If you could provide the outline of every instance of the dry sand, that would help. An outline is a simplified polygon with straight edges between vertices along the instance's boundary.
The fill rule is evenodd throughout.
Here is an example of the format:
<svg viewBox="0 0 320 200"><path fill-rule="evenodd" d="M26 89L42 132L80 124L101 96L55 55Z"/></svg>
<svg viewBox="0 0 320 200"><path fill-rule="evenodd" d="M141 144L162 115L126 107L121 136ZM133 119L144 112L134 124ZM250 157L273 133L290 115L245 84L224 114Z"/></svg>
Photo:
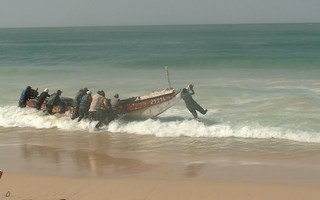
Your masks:
<svg viewBox="0 0 320 200"><path fill-rule="evenodd" d="M280 184L253 182L220 181L201 179L142 179L136 178L114 179L60 177L48 176L28 175L4 172L0 182L0 199L7 200L108 200L204 200L208 199L213 200L272 200L276 199L287 200L320 200L320 186Z"/></svg>

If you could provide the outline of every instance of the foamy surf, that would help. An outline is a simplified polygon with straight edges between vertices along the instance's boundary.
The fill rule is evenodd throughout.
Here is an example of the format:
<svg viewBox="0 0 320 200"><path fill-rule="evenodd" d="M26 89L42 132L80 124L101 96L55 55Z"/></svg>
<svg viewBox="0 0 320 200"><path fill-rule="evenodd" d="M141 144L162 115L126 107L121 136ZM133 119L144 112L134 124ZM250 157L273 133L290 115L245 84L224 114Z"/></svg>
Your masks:
<svg viewBox="0 0 320 200"><path fill-rule="evenodd" d="M102 127L99 131L95 130L96 121L91 123L85 119L78 123L77 120L71 120L70 114L56 115L46 115L41 111L29 108L22 109L14 106L8 106L4 107L0 107L0 126L5 127L27 127L39 129L50 129L54 128L65 131L78 131L101 132L105 132L122 133L142 135L149 135L159 137L170 137L219 138L234 137L238 138L273 139L282 139L300 142L307 142L320 143L320 137L318 133L299 130L294 130L289 128L279 127L265 127L256 123L232 125L227 122L216 122L205 118L201 121L180 117L174 117L167 115L154 119L150 119L142 121L131 121L117 120L112 122L107 126ZM174 110L172 113L177 113L180 111Z"/></svg>
<svg viewBox="0 0 320 200"><path fill-rule="evenodd" d="M7 106L5 107L0 107L0 126L7 127L31 127L39 129L48 129L55 128L68 131L85 130L91 130L87 124L75 121L70 118L71 115L67 113L65 114L46 115L44 112L31 108L23 108L23 109L13 106Z"/></svg>

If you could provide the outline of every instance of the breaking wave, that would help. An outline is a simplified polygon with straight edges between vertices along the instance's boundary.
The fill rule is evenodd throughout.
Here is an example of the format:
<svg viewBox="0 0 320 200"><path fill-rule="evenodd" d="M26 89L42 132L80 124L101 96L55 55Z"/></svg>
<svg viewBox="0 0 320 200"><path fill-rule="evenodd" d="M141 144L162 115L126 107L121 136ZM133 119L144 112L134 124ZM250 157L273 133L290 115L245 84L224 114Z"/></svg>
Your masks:
<svg viewBox="0 0 320 200"><path fill-rule="evenodd" d="M241 138L272 139L282 139L300 142L305 142L320 143L320 134L316 132L309 132L280 127L265 127L258 125L247 125L245 124L231 125L227 122L221 122L217 123L209 118L205 118L201 121L180 117L166 117L169 115L165 115L156 119L150 119L142 121L131 121L117 120L112 122L101 130L98 132L118 132L130 134L147 135L152 135L158 137L193 137L197 138L201 137L216 138L232 137ZM3 107L0 107L0 126L8 128L13 127L26 127L40 129L50 129L54 128L65 131L84 131L95 132L94 127L96 122L90 123L87 121L78 122L70 119L71 113L67 114L50 116L46 115L42 112L31 108L22 109L15 106L7 106ZM171 114L176 114L177 110L173 110Z"/></svg>

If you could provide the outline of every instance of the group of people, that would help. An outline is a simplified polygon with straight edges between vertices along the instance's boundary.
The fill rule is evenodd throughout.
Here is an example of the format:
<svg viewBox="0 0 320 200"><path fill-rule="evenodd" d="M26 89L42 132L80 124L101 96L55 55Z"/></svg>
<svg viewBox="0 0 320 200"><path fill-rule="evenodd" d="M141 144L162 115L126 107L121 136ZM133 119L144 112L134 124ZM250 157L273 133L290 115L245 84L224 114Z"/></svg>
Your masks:
<svg viewBox="0 0 320 200"><path fill-rule="evenodd" d="M87 118L91 121L98 121L96 128L102 127L101 126L106 125L111 121L118 118L120 102L119 95L116 93L112 99L106 99L104 90L97 91L97 93L93 95L87 88L83 88L78 91L74 99L72 104L73 108L73 113L71 119L73 120L77 118L79 123L83 119L87 119Z"/></svg>
<svg viewBox="0 0 320 200"><path fill-rule="evenodd" d="M46 106L46 110L45 110L47 114L53 114L52 110L54 105L61 105L61 100L60 95L62 94L62 90L58 90L54 93L50 95L49 93L49 89L46 88L38 97L38 89L32 89L32 87L31 86L27 86L25 90L24 88L21 93L18 105L18 107L22 108L26 107L28 99L36 99L35 107L37 110L41 110L42 105L45 100L47 99Z"/></svg>
<svg viewBox="0 0 320 200"><path fill-rule="evenodd" d="M117 118L119 114L120 99L118 94L115 94L112 99L107 99L103 90L98 91L96 94L92 95L92 92L86 88L82 88L77 92L75 97L72 101L73 112L71 118L73 120L77 119L78 123L83 119L88 119L91 121L98 121L96 128L106 125L111 121ZM64 112L64 107L68 106L60 97L63 91L58 90L54 93L50 95L47 87L38 97L38 89L32 89L31 86L27 86L27 88L23 90L20 96L19 102L18 106L22 108L26 106L28 99L36 99L35 108L39 111L47 98L45 110L46 114L53 114L53 108L56 104L60 106L60 112Z"/></svg>
<svg viewBox="0 0 320 200"><path fill-rule="evenodd" d="M98 121L96 128L106 125L111 121L117 118L119 114L120 102L119 95L116 93L112 99L107 99L103 90L98 91L96 94L92 95L92 92L86 88L82 88L77 92L75 97L72 101L73 112L71 118L73 120L77 119L79 123L83 119L88 119L91 121ZM27 86L21 93L18 106L22 108L26 106L27 101L30 99L36 99L35 109L40 110L45 100L47 99L45 112L50 115L53 114L53 107L58 104L62 109L67 106L65 102L62 101L60 97L63 91L58 90L54 93L50 95L47 87L38 97L38 91L31 88L31 86ZM195 94L192 83L187 87L182 89L181 93L181 97L184 101L188 109L195 119L198 119L197 111L204 115L207 113L207 109L203 109L191 96Z"/></svg>

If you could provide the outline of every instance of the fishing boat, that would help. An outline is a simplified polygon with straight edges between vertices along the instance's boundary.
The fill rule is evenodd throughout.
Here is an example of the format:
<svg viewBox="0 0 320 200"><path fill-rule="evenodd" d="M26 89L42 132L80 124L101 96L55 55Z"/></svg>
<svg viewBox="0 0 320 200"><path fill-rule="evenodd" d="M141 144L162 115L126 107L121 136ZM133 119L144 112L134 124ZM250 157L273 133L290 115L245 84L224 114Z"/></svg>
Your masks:
<svg viewBox="0 0 320 200"><path fill-rule="evenodd" d="M153 91L149 93L144 95L120 100L119 113L121 118L136 119L146 119L155 117L159 115L177 103L181 99L179 93L180 95L181 90L176 90L171 87L168 70L166 66L167 76L169 87L159 91ZM68 112L72 113L73 111L72 102L72 98L61 97L61 104L53 107L53 113L63 113ZM27 106L31 107L36 108L36 97L35 99L31 99L27 101ZM45 110L46 104L45 106L46 101L42 104L41 108Z"/></svg>
<svg viewBox="0 0 320 200"><path fill-rule="evenodd" d="M169 74L168 67L165 67L167 78L168 83L169 87L163 90L159 91L154 91L148 94L141 96L120 100L120 115L125 118L140 119L146 119L155 117L159 115L167 110L174 105L181 99L179 93L180 95L181 90L175 90L171 85Z"/></svg>
<svg viewBox="0 0 320 200"><path fill-rule="evenodd" d="M171 107L175 104L180 100L180 90L176 90L172 88L166 88L161 91L154 91L148 94L142 96L130 98L128 99L124 99L120 101L120 115L125 118L140 119L146 119L155 117L159 115Z"/></svg>

